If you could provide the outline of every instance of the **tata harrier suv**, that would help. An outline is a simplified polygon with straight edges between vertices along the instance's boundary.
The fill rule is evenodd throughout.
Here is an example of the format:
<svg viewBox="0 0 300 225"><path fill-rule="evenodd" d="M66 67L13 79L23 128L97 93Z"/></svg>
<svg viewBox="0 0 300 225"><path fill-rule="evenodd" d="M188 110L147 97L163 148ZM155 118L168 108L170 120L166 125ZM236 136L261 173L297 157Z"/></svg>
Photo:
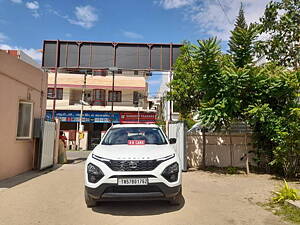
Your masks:
<svg viewBox="0 0 300 225"><path fill-rule="evenodd" d="M99 201L126 200L167 200L172 204L180 204L182 196L181 185L181 168L179 159L172 146L176 141L176 139L167 140L166 136L158 126L154 125L129 124L127 125L114 125L109 129L100 143L91 153L88 157L85 166L85 199L87 207L94 207Z"/></svg>

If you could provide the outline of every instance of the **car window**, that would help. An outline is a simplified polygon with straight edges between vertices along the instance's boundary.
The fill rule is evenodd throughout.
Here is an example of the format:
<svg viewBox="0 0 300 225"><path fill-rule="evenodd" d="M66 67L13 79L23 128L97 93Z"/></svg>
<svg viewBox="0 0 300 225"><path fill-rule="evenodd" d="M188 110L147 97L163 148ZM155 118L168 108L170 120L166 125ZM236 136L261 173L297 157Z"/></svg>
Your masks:
<svg viewBox="0 0 300 225"><path fill-rule="evenodd" d="M156 145L160 145L167 144L167 142L162 132L159 128L135 127L123 127L121 128L113 128L109 130L102 143L104 145L119 145L131 143L133 143L129 141L136 141L134 140L141 141L139 143Z"/></svg>

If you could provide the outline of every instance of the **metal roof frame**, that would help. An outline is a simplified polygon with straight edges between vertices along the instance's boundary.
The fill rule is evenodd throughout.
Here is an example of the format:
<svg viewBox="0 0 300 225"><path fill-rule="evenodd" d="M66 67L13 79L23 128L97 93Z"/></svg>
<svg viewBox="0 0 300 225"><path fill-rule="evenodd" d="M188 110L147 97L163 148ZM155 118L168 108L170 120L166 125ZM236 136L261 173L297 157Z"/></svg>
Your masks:
<svg viewBox="0 0 300 225"><path fill-rule="evenodd" d="M43 48L42 69L54 69L58 68L61 70L67 69L78 70L86 70L107 69L111 67L117 67L123 70L163 71L171 71L176 60L180 53L180 48L184 44L162 43L136 43L114 42L77 41L51 40L45 40L43 44Z"/></svg>

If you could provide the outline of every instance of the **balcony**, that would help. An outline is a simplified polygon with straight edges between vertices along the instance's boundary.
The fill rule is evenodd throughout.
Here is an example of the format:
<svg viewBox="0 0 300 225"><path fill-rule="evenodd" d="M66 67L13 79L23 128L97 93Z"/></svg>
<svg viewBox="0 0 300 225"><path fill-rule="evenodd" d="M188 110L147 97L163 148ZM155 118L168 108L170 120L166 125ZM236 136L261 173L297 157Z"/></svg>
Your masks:
<svg viewBox="0 0 300 225"><path fill-rule="evenodd" d="M100 90L97 92L98 90L85 90L85 92L84 101L89 104L87 105L94 106L105 106L107 105L107 101L105 99L105 91ZM82 100L82 90L78 90L72 89L70 90L69 105L75 105L80 104L81 98Z"/></svg>
<svg viewBox="0 0 300 225"><path fill-rule="evenodd" d="M110 100L113 97L111 89L85 89L85 95L84 100L87 104L84 105L84 110L91 110L110 111L112 103ZM147 106L146 99L140 99L139 104L134 100L137 96L136 91L131 89L127 89L123 90L117 89L114 98L114 110L121 111L140 111L145 110ZM82 88L63 88L63 92L62 99L57 99L56 104L56 110L80 110L81 108L82 92ZM53 100L48 98L47 105L47 110L53 109Z"/></svg>

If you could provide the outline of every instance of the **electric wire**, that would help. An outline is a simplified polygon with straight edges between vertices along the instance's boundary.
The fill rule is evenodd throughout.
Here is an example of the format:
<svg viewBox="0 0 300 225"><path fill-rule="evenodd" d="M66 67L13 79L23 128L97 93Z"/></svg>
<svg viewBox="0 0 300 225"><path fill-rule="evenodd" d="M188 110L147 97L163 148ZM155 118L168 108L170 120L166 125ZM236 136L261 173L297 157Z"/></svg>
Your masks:
<svg viewBox="0 0 300 225"><path fill-rule="evenodd" d="M228 22L228 23L232 25L233 24L230 19L223 6L220 1L221 0L217 0L218 3L226 18Z"/></svg>

